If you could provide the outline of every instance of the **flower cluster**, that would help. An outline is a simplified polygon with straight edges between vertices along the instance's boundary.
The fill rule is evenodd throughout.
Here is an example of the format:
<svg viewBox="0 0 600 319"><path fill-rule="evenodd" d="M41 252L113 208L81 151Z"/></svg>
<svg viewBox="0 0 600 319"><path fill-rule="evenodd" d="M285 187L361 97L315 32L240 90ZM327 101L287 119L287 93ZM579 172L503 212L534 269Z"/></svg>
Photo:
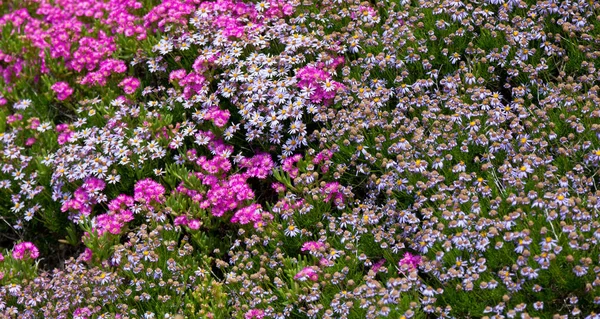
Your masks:
<svg viewBox="0 0 600 319"><path fill-rule="evenodd" d="M412 255L411 253L407 252L399 262L400 271L403 272L416 270L418 266L421 261L421 257L417 255Z"/></svg>
<svg viewBox="0 0 600 319"><path fill-rule="evenodd" d="M134 219L134 199L126 195L122 194L108 203L109 212L102 214L95 217L92 222L92 231L99 236L101 236L107 232L114 235L119 235L124 225ZM86 257L85 259L90 259Z"/></svg>
<svg viewBox="0 0 600 319"><path fill-rule="evenodd" d="M74 193L72 198L64 202L61 208L62 213L68 211L72 213L74 218L78 219L82 217L89 216L92 210L93 205L106 201L106 196L100 192L105 189L105 181L90 176Z"/></svg>
<svg viewBox="0 0 600 319"><path fill-rule="evenodd" d="M70 87L68 83L64 82L58 82L54 84L53 84L51 88L57 95L57 99L61 101L66 99L73 94L74 90Z"/></svg>
<svg viewBox="0 0 600 319"><path fill-rule="evenodd" d="M318 281L318 273L311 267L306 267L301 270L301 271L297 273L294 277L295 280L303 281L308 280L314 281Z"/></svg>
<svg viewBox="0 0 600 319"><path fill-rule="evenodd" d="M163 201L162 196L165 192L165 188L160 184L149 178L137 182L134 189L134 200L140 202L149 204L153 202L160 203Z"/></svg>
<svg viewBox="0 0 600 319"><path fill-rule="evenodd" d="M593 1L434 0L396 1L169 0L160 2L128 0L0 1L0 31L9 36L0 43L0 202L1 232L17 243L0 254L0 317L47 318L374 318L547 318L596 318L600 300L600 267L598 260L600 194L597 173L600 163L600 116L598 3Z"/></svg>
<svg viewBox="0 0 600 319"><path fill-rule="evenodd" d="M296 76L299 80L297 84L301 90L308 91L310 100L314 103L324 102L326 104L331 103L338 90L344 90L344 85L331 79L331 75L326 72L322 69L324 66L319 67L307 66L297 70ZM329 67L334 68L339 64L343 64L343 58L340 60L335 58Z"/></svg>
<svg viewBox="0 0 600 319"><path fill-rule="evenodd" d="M37 259L39 256L39 251L38 249L33 243L29 242L23 242L16 244L14 248L13 247L12 257L17 260L27 259L25 258Z"/></svg>
<svg viewBox="0 0 600 319"><path fill-rule="evenodd" d="M132 94L136 91L140 84L140 81L136 78L132 77L128 77L124 79L119 83L119 87L122 87L125 93L128 94Z"/></svg>

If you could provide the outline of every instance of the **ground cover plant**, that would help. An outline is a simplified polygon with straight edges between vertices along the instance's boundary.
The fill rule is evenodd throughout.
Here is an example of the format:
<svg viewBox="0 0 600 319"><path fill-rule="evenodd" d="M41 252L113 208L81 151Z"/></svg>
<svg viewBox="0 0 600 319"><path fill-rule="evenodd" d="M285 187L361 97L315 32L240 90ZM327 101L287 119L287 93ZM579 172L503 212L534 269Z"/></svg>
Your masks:
<svg viewBox="0 0 600 319"><path fill-rule="evenodd" d="M597 1L513 0L282 1L222 0L0 0L0 317L9 318L413 318L600 318L600 177L600 5Z"/></svg>

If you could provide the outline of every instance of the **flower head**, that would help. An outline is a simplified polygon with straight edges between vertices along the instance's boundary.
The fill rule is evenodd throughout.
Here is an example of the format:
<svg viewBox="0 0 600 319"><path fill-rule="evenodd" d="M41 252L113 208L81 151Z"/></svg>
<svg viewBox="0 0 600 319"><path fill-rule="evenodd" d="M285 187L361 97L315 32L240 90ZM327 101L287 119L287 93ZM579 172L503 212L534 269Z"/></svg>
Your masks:
<svg viewBox="0 0 600 319"><path fill-rule="evenodd" d="M51 88L57 95L57 99L61 101L66 99L73 94L74 90L70 87L68 83L64 82L57 82L51 86Z"/></svg>
<svg viewBox="0 0 600 319"><path fill-rule="evenodd" d="M13 258L18 260L22 260L27 258L36 259L39 257L39 251L38 249L33 243L29 242L22 242L20 243L15 245L15 246L12 253Z"/></svg>
<svg viewBox="0 0 600 319"><path fill-rule="evenodd" d="M421 256L410 254L412 253L406 252L403 257L399 262L399 264L400 268L401 268L400 272L402 273L405 272L401 269L405 269L408 267L408 271L411 271L416 270L417 267L421 261Z"/></svg>

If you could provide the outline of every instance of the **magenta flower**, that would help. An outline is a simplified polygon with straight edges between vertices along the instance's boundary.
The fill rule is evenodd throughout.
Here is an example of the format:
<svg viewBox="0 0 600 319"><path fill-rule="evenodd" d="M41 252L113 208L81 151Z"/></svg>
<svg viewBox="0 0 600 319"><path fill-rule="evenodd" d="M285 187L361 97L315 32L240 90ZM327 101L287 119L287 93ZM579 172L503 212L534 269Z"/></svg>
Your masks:
<svg viewBox="0 0 600 319"><path fill-rule="evenodd" d="M187 73L185 69L179 69L171 72L169 76L169 80L170 82L179 81L186 77Z"/></svg>
<svg viewBox="0 0 600 319"><path fill-rule="evenodd" d="M149 203L153 201L160 203L163 201L162 195L163 195L165 191L165 187L149 178L142 180L138 181L134 187L134 197L135 201Z"/></svg>
<svg viewBox="0 0 600 319"><path fill-rule="evenodd" d="M125 224L115 215L106 214L102 214L95 217L93 221L93 226L92 231L94 231L100 236L104 235L107 232L111 234L116 235L120 234L122 228Z"/></svg>
<svg viewBox="0 0 600 319"><path fill-rule="evenodd" d="M39 251L37 247L32 243L30 242L21 242L23 243L16 244L13 250L12 255L14 259L21 260L28 258L35 259L39 257Z"/></svg>
<svg viewBox="0 0 600 319"><path fill-rule="evenodd" d="M90 248L86 248L83 253L80 254L79 258L83 261L88 262L92 259L93 253L91 249Z"/></svg>
<svg viewBox="0 0 600 319"><path fill-rule="evenodd" d="M92 316L92 312L87 308L77 308L73 314L73 318L76 319L87 319L91 317Z"/></svg>
<svg viewBox="0 0 600 319"><path fill-rule="evenodd" d="M286 172L290 175L291 178L295 178L298 176L299 170L295 165L301 158L302 160L302 155L298 154L294 154L296 155L287 158L283 161L282 170Z"/></svg>
<svg viewBox="0 0 600 319"><path fill-rule="evenodd" d="M251 204L251 205L240 209L236 211L231 219L231 223L247 224L252 222L255 228L262 227L266 222L263 217L266 217L272 220L272 215L263 211L260 204Z"/></svg>
<svg viewBox="0 0 600 319"><path fill-rule="evenodd" d="M187 216L183 215L181 216L179 216L174 219L174 225L177 226L184 226L188 224L188 221Z"/></svg>
<svg viewBox="0 0 600 319"><path fill-rule="evenodd" d="M30 129L34 130L38 128L40 124L40 122L39 118L34 117L34 118L29 119L31 120L30 125Z"/></svg>
<svg viewBox="0 0 600 319"><path fill-rule="evenodd" d="M57 95L57 99L62 101L63 100L67 99L68 97L72 95L74 90L70 87L68 83L64 82L57 82L51 86L51 88Z"/></svg>
<svg viewBox="0 0 600 319"><path fill-rule="evenodd" d="M187 224L188 227L193 230L197 230L199 229L201 224L200 221L196 219L191 219Z"/></svg>
<svg viewBox="0 0 600 319"><path fill-rule="evenodd" d="M37 140L33 137L31 137L27 139L25 143L26 146L32 146L36 141Z"/></svg>
<svg viewBox="0 0 600 319"><path fill-rule="evenodd" d="M204 117L205 120L212 120L215 125L219 127L223 127L227 122L228 121L230 116L230 112L227 110L222 110L216 107L214 107L207 112Z"/></svg>
<svg viewBox="0 0 600 319"><path fill-rule="evenodd" d="M123 88L124 92L127 94L133 94L137 89L140 85L140 83L139 79L132 77L127 77L121 81L118 86Z"/></svg>
<svg viewBox="0 0 600 319"><path fill-rule="evenodd" d="M381 259L381 260L374 264L371 269L373 272L377 273L379 269L383 266L386 261L386 259Z"/></svg>
<svg viewBox="0 0 600 319"><path fill-rule="evenodd" d="M307 90L311 92L309 95L312 102L317 103L323 102L329 105L335 96L338 89L344 89L345 87L342 83L332 80L330 74L318 67L307 65L297 71L296 76L298 80L298 87L303 90Z"/></svg>
<svg viewBox="0 0 600 319"><path fill-rule="evenodd" d="M277 182L273 182L271 186L273 190L274 190L278 193L282 193L285 192L286 188L282 183Z"/></svg>
<svg viewBox="0 0 600 319"><path fill-rule="evenodd" d="M264 318L264 310L260 309L252 309L245 313L244 318L247 319L260 319Z"/></svg>
<svg viewBox="0 0 600 319"><path fill-rule="evenodd" d="M318 275L316 271L311 267L306 267L303 269L294 276L294 279L297 280L302 281L306 281L307 279L313 281L317 281L318 279Z"/></svg>
<svg viewBox="0 0 600 319"><path fill-rule="evenodd" d="M408 269L408 271L412 271L416 269L421 261L421 256L415 255L410 254L412 253L406 252L403 257L399 262L400 269L400 273L404 273L404 269Z"/></svg>
<svg viewBox="0 0 600 319"><path fill-rule="evenodd" d="M134 199L130 196L124 194L120 194L117 198L113 199L108 205L109 210L115 212L115 213L119 213L125 210L130 207L134 205Z"/></svg>
<svg viewBox="0 0 600 319"><path fill-rule="evenodd" d="M325 247L325 246L322 242L314 241L308 241L303 244L301 248L301 251L305 251L316 252Z"/></svg>
<svg viewBox="0 0 600 319"><path fill-rule="evenodd" d="M330 267L334 265L334 262L331 260L326 259L328 258L321 258L319 261L319 265L323 267Z"/></svg>

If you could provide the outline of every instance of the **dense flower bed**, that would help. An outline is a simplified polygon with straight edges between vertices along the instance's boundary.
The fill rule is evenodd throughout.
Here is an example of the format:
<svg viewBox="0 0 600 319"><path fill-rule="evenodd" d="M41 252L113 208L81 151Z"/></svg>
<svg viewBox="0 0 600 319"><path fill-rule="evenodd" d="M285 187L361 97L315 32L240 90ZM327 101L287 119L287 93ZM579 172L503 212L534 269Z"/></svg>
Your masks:
<svg viewBox="0 0 600 319"><path fill-rule="evenodd" d="M0 247L0 317L5 318L416 318L600 318L600 195L598 174L600 161L600 5L597 1L513 0L283 1L219 0L0 0Z"/></svg>

